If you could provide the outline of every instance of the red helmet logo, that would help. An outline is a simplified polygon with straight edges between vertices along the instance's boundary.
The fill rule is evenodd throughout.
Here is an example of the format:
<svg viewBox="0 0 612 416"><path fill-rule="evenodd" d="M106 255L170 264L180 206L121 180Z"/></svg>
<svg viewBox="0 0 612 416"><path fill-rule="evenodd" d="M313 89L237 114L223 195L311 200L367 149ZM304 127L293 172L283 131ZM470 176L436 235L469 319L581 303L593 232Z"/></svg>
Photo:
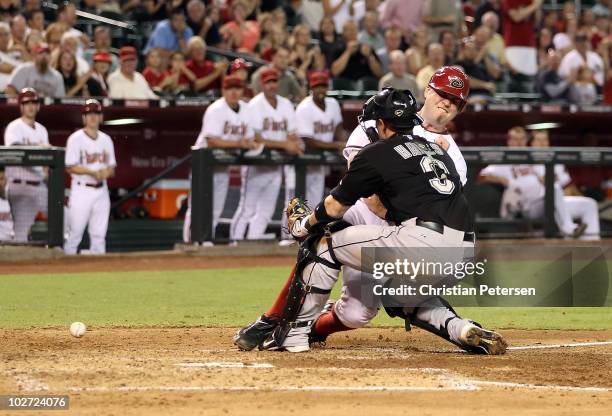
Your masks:
<svg viewBox="0 0 612 416"><path fill-rule="evenodd" d="M461 89L464 87L464 83L459 77L455 76L450 76L448 77L449 83L449 85L454 88Z"/></svg>

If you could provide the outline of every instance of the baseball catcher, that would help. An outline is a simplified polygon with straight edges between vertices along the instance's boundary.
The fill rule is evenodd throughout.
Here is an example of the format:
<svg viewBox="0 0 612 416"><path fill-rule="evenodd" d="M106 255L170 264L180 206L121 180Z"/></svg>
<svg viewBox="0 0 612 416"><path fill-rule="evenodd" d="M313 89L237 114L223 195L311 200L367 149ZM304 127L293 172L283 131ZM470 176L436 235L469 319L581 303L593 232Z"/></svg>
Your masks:
<svg viewBox="0 0 612 416"><path fill-rule="evenodd" d="M296 352L308 350L311 326L320 313L343 265L361 270L361 247L389 248L404 247L408 250L429 247L465 248L474 246L474 236L467 202L463 194L461 181L452 160L443 148L411 133L413 128L422 122L416 111L415 98L407 91L397 91L389 88L368 100L364 106L361 121L375 120L375 127L366 128L366 135L373 143L365 147L355 156L346 175L327 197L312 211L300 200L293 200L288 209L290 232L295 238L304 240L301 244L297 262L281 315L277 322L258 321L238 332L234 342L243 349L251 349L258 345L262 349L280 349ZM450 305L441 298L429 298L425 304L410 308L396 308L388 310L389 314L405 319L408 327L413 324L442 337L468 351L476 353L503 354L507 345L498 333L481 328L478 324L458 317ZM377 214L385 218L389 224L353 226L338 220L358 199L377 195L378 205Z"/></svg>

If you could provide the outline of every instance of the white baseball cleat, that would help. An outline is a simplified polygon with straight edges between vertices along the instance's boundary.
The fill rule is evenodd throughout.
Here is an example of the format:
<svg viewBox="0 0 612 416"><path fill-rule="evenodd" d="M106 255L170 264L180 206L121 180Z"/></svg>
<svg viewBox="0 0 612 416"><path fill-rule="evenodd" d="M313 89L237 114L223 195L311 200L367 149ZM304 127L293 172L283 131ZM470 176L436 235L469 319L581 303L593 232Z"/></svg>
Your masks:
<svg viewBox="0 0 612 416"><path fill-rule="evenodd" d="M501 335L493 331L487 330L472 323L468 323L461 329L460 342L466 347L465 349L469 352L492 355L500 355L505 354L508 345Z"/></svg>

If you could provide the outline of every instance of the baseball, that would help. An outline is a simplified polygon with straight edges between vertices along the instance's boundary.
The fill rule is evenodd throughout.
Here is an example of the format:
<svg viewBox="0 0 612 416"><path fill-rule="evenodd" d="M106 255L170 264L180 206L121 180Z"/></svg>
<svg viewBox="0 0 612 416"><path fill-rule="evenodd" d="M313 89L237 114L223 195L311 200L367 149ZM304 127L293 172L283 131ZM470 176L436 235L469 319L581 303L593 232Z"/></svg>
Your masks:
<svg viewBox="0 0 612 416"><path fill-rule="evenodd" d="M79 338L85 335L87 329L85 324L81 322L73 322L70 326L70 332L72 336Z"/></svg>

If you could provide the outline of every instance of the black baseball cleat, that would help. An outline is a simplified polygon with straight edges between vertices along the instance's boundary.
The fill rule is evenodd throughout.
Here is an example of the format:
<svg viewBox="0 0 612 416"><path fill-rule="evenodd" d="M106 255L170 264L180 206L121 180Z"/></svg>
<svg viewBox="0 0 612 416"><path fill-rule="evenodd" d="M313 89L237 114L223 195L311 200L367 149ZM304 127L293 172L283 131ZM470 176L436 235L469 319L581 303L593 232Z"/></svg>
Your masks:
<svg viewBox="0 0 612 416"><path fill-rule="evenodd" d="M463 326L460 337L461 343L460 347L469 352L477 354L497 355L501 355L505 354L508 345L501 335L493 331L487 330L474 323Z"/></svg>
<svg viewBox="0 0 612 416"><path fill-rule="evenodd" d="M245 351L249 351L260 345L269 337L276 327L278 322L263 315L253 323L239 330L235 335L233 341L238 348Z"/></svg>

